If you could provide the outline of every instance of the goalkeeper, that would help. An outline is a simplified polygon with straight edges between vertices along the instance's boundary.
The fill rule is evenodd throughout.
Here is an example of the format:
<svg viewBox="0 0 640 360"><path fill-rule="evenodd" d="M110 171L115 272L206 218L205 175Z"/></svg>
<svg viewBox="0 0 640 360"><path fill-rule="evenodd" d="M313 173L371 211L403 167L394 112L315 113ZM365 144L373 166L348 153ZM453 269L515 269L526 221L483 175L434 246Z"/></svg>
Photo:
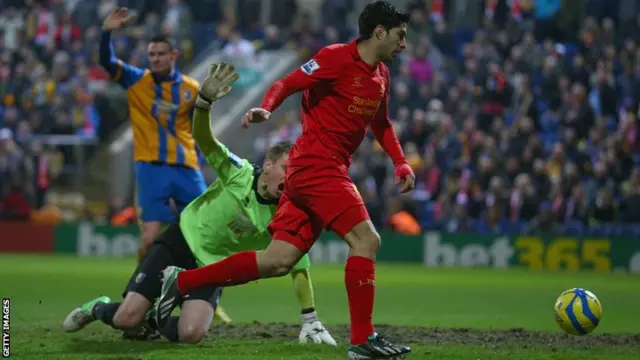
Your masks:
<svg viewBox="0 0 640 360"><path fill-rule="evenodd" d="M132 276L124 292L122 303L111 302L107 296L99 297L73 310L63 322L63 328L69 332L78 331L97 319L119 330L136 329L140 331L140 338L149 338L158 331L169 340L177 342L198 343L204 338L213 319L214 312L222 293L222 288L206 287L185 295L180 316L171 318L163 328L157 329L150 312L151 305L161 293L161 271L170 265L190 269L214 263L236 252L265 249L270 242L267 226L275 212L278 200L283 192L283 181L291 143L278 143L268 151L262 168L252 165L245 159L238 158L213 136L210 127L210 109L213 102L227 94L238 76L231 65L222 63L212 65L208 75L199 89L193 119L193 137L210 164L217 173L218 178L203 194L191 202L181 213L179 224L170 225L157 239ZM306 256L292 269L293 285L302 309L300 341L336 345L335 341L319 320L314 309L313 292L309 276L309 260Z"/></svg>

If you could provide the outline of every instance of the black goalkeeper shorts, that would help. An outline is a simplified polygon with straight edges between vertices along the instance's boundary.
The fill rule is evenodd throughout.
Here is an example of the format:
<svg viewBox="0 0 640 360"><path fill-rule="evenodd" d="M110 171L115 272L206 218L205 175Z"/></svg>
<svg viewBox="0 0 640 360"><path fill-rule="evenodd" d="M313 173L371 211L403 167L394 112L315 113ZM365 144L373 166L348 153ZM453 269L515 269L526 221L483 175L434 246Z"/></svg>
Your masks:
<svg viewBox="0 0 640 360"><path fill-rule="evenodd" d="M145 257L138 265L124 290L123 297L129 292L135 292L140 294L153 303L160 294L162 285L162 271L169 266L177 266L188 270L198 268L197 263L184 237L178 224L172 224L155 240ZM222 292L222 288L206 286L193 290L187 294L189 300L204 300L210 302L215 309L219 303Z"/></svg>

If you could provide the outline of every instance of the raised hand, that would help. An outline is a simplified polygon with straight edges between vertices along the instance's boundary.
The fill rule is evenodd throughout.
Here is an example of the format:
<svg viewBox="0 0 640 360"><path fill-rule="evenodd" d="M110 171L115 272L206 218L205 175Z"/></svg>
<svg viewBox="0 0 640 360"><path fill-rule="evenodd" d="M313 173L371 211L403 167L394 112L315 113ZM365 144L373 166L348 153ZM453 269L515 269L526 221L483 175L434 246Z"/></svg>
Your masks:
<svg viewBox="0 0 640 360"><path fill-rule="evenodd" d="M212 103L225 96L231 91L233 83L239 78L239 74L235 72L233 65L222 62L212 64L208 73L200 88L198 96L196 99L196 107L203 109L209 109Z"/></svg>
<svg viewBox="0 0 640 360"><path fill-rule="evenodd" d="M103 22L102 29L105 31L110 31L117 30L129 23L136 17L136 13L129 13L128 8L124 7L120 7L115 10L107 16Z"/></svg>

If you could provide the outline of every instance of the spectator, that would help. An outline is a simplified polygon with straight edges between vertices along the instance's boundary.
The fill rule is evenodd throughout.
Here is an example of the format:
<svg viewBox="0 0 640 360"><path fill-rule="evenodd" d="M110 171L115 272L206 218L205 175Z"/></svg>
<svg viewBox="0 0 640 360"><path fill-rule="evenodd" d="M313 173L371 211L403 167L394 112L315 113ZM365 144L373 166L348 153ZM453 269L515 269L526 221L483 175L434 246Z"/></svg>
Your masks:
<svg viewBox="0 0 640 360"><path fill-rule="evenodd" d="M455 204L454 209L452 215L447 217L443 222L443 226L442 230L446 232L452 233L459 232L472 232L472 225L470 219L467 215L467 209L466 205L464 201L459 201L461 202Z"/></svg>
<svg viewBox="0 0 640 360"><path fill-rule="evenodd" d="M12 221L24 221L29 220L32 211L31 206L29 203L27 195L22 187L19 179L10 179L11 183L9 188L0 201L0 219Z"/></svg>
<svg viewBox="0 0 640 360"><path fill-rule="evenodd" d="M508 220L503 217L503 212L498 204L494 204L488 208L486 216L481 219L478 224L476 229L479 233L486 234L492 234L496 233L498 234L507 232L508 226Z"/></svg>
<svg viewBox="0 0 640 360"><path fill-rule="evenodd" d="M605 223L610 223L614 221L617 217L618 208L616 203L613 197L611 190L607 188L603 188L599 190L599 191L592 208L590 216L592 224Z"/></svg>
<svg viewBox="0 0 640 360"><path fill-rule="evenodd" d="M193 45L191 41L192 33L192 15L190 10L186 4L181 0L167 0L167 6L166 13L163 24L163 29L165 33L173 35L176 42L179 44L184 56L190 59L193 57L193 51L191 48Z"/></svg>
<svg viewBox="0 0 640 360"><path fill-rule="evenodd" d="M231 57L248 57L254 55L255 51L254 45L248 40L242 37L241 33L237 31L233 31L230 36L228 43L224 46L222 50L225 55Z"/></svg>
<svg viewBox="0 0 640 360"><path fill-rule="evenodd" d="M564 217L559 220L570 221L577 221L581 223L585 223L588 221L588 217L589 205L588 200L584 193L583 187L579 184L573 186L571 191L571 195L565 203L565 210Z"/></svg>
<svg viewBox="0 0 640 360"><path fill-rule="evenodd" d="M57 25L55 30L54 39L57 45L58 49L70 49L73 42L81 41L81 29L79 25L74 20L71 13L65 13L63 17Z"/></svg>
<svg viewBox="0 0 640 360"><path fill-rule="evenodd" d="M262 50L276 50L281 48L285 43L281 40L280 33L280 29L274 25L270 25L265 28L265 38L261 47Z"/></svg>
<svg viewBox="0 0 640 360"><path fill-rule="evenodd" d="M195 55L200 54L211 42L217 38L216 29L217 24L222 20L222 12L220 0L187 0L193 19L193 32L195 47Z"/></svg>
<svg viewBox="0 0 640 360"><path fill-rule="evenodd" d="M415 51L414 55L409 62L410 72L411 76L419 82L417 83L426 83L431 81L433 76L433 67L431 63L427 58L427 48L424 46L418 46Z"/></svg>
<svg viewBox="0 0 640 360"><path fill-rule="evenodd" d="M5 49L11 52L18 51L20 44L20 34L23 30L25 26L25 22L17 8L9 7L0 14L0 30L3 34L3 44Z"/></svg>
<svg viewBox="0 0 640 360"><path fill-rule="evenodd" d="M21 182L24 177L24 153L17 145L13 137L13 132L8 128L2 128L0 131L0 179L16 179L17 182ZM8 186L10 182L4 182L3 180L2 184Z"/></svg>

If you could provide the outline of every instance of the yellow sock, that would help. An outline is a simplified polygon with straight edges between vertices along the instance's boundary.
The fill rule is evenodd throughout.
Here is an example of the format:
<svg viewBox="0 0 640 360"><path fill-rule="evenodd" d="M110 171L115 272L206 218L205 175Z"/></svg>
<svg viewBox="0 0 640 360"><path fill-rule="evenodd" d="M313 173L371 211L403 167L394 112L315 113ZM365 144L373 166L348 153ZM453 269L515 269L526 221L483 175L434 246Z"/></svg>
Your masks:
<svg viewBox="0 0 640 360"><path fill-rule="evenodd" d="M295 270L292 272L292 276L294 284L295 293L302 309L308 309L314 307L314 298L313 289L311 284L310 275L308 269L303 269L299 270Z"/></svg>

